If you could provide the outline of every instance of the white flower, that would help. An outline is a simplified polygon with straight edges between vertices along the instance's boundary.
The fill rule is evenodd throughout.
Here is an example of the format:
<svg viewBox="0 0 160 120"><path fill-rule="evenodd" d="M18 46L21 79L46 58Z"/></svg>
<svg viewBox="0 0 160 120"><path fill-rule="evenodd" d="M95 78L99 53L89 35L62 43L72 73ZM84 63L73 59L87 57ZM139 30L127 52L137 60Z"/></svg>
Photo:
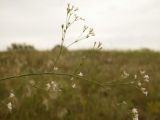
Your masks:
<svg viewBox="0 0 160 120"><path fill-rule="evenodd" d="M12 103L10 101L7 105L7 108L10 110L8 111L12 111Z"/></svg>
<svg viewBox="0 0 160 120"><path fill-rule="evenodd" d="M82 77L83 75L83 73L81 71L78 75Z"/></svg>
<svg viewBox="0 0 160 120"><path fill-rule="evenodd" d="M145 79L149 79L149 75L144 75L144 77Z"/></svg>
<svg viewBox="0 0 160 120"><path fill-rule="evenodd" d="M51 81L51 84L52 88L54 91L57 90L57 83L55 81Z"/></svg>
<svg viewBox="0 0 160 120"><path fill-rule="evenodd" d="M49 85L48 86L49 90L51 87L53 91L60 91L58 87L58 85L55 81L51 81Z"/></svg>
<svg viewBox="0 0 160 120"><path fill-rule="evenodd" d="M143 94L147 96L148 94L149 93L145 90L147 89L142 87L141 90Z"/></svg>
<svg viewBox="0 0 160 120"><path fill-rule="evenodd" d="M33 87L35 85L35 81L34 80L30 80L29 82Z"/></svg>
<svg viewBox="0 0 160 120"><path fill-rule="evenodd" d="M124 79L129 77L129 73L128 73L125 71L124 70L122 76Z"/></svg>
<svg viewBox="0 0 160 120"><path fill-rule="evenodd" d="M53 81L51 81L51 85L57 84Z"/></svg>
<svg viewBox="0 0 160 120"><path fill-rule="evenodd" d="M74 84L73 83L72 88L76 88L76 84Z"/></svg>
<svg viewBox="0 0 160 120"><path fill-rule="evenodd" d="M149 92L145 91L142 93L147 96L149 94L147 93Z"/></svg>
<svg viewBox="0 0 160 120"><path fill-rule="evenodd" d="M134 78L135 79L137 79L137 75L135 73Z"/></svg>
<svg viewBox="0 0 160 120"><path fill-rule="evenodd" d="M142 87L141 90L142 92L147 91L145 90L147 89Z"/></svg>
<svg viewBox="0 0 160 120"><path fill-rule="evenodd" d="M46 90L48 90L52 87L51 86L48 82L46 85Z"/></svg>
<svg viewBox="0 0 160 120"><path fill-rule="evenodd" d="M140 70L140 74L142 75L146 73L146 71L144 70Z"/></svg>
<svg viewBox="0 0 160 120"><path fill-rule="evenodd" d="M132 111L133 114L137 114L138 112L137 108L133 108Z"/></svg>
<svg viewBox="0 0 160 120"><path fill-rule="evenodd" d="M138 83L139 88L142 84L141 82L138 82Z"/></svg>
<svg viewBox="0 0 160 120"><path fill-rule="evenodd" d="M73 81L74 79L72 76L70 80Z"/></svg>
<svg viewBox="0 0 160 120"><path fill-rule="evenodd" d="M145 82L149 82L149 75L144 75L144 80Z"/></svg>
<svg viewBox="0 0 160 120"><path fill-rule="evenodd" d="M58 67L54 67L54 71L57 71L58 69Z"/></svg>
<svg viewBox="0 0 160 120"><path fill-rule="evenodd" d="M122 102L123 104L127 104L127 102L125 101Z"/></svg>
<svg viewBox="0 0 160 120"><path fill-rule="evenodd" d="M11 98L15 97L14 93L10 93L9 98Z"/></svg>
<svg viewBox="0 0 160 120"><path fill-rule="evenodd" d="M132 111L133 116L133 120L138 120L138 112L137 108L133 108Z"/></svg>

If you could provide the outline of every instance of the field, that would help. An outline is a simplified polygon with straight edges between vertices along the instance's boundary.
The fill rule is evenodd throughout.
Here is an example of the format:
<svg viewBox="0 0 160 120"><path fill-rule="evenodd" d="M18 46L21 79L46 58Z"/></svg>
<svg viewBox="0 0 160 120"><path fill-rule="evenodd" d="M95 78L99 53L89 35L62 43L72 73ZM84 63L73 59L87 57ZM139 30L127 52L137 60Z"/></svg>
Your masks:
<svg viewBox="0 0 160 120"><path fill-rule="evenodd" d="M55 69L53 69L53 62L58 53L57 49L50 51L38 51L34 50L28 51L20 51L12 50L5 52L0 52L0 79L11 76L30 73L40 73L54 71L57 73L61 73L78 75L88 79L74 78L68 75L57 75L53 74L47 75L40 75L21 77L0 81L0 120L132 120L131 108L136 107L138 110L140 120L159 120L160 118L160 53L148 50L130 51L109 51L87 50L81 50L71 51L65 50L64 52L58 61ZM131 81L134 82L133 76L138 74L138 80L142 70L149 75L149 82L144 84L148 92L147 96L142 93L137 86L120 83L127 83ZM130 76L124 79L122 75L125 70ZM7 105L10 101L12 104L12 110L7 109ZM9 96L12 92L16 96ZM50 89L52 84L55 89ZM113 83L111 85L105 83Z"/></svg>

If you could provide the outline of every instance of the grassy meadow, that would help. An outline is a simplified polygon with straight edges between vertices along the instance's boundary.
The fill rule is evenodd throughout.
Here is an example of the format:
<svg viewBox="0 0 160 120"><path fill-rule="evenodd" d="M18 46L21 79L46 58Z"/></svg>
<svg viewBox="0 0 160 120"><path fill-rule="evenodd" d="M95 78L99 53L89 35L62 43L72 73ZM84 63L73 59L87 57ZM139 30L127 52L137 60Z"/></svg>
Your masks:
<svg viewBox="0 0 160 120"><path fill-rule="evenodd" d="M88 80L76 78L65 75L43 75L31 76L0 81L0 120L132 120L131 108L136 107L138 110L140 120L160 120L160 53L147 50L131 51L109 51L87 50L81 50L71 51L65 50L55 66L59 69L53 69L53 62L58 53L58 49L54 49L51 51L21 50L11 50L4 52L0 52L0 79L10 76L29 73L40 73L54 71L58 73L74 74L75 75L81 73ZM119 81L127 82L134 81L133 76L137 74L139 80L139 71L144 69L150 78L148 83L144 85L148 92L146 97L138 88L131 85L119 84ZM127 71L130 76L124 79L122 76L123 71ZM8 110L7 105L10 101L12 104L12 111ZM103 85L110 82L115 84L111 85L107 85L103 87L97 84L98 83ZM50 89L49 83L54 83L54 89ZM9 97L11 92L16 96L13 97Z"/></svg>

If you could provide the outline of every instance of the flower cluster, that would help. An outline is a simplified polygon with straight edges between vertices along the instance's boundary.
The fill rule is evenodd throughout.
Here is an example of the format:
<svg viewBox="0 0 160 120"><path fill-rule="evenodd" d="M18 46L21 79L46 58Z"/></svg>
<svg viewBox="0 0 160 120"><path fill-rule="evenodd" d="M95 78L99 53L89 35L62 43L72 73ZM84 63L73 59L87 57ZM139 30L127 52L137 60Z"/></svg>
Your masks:
<svg viewBox="0 0 160 120"><path fill-rule="evenodd" d="M62 41L64 41L66 33L69 27L77 21L79 20L83 20L84 22L84 18L78 16L76 12L78 11L78 7L77 9L75 6L68 4L67 9L66 23L64 25L63 23L61 27L62 29Z"/></svg>
<svg viewBox="0 0 160 120"><path fill-rule="evenodd" d="M122 77L125 79L129 77L131 75L129 73L124 70L122 74Z"/></svg>
<svg viewBox="0 0 160 120"><path fill-rule="evenodd" d="M11 112L12 110L12 103L10 101L7 105L8 110Z"/></svg>
<svg viewBox="0 0 160 120"><path fill-rule="evenodd" d="M77 21L81 20L84 21L85 19L77 15L78 8L70 4L68 4L67 9L67 14L66 21L63 25L62 23L61 29L62 27L62 42L64 42L64 41L68 28ZM96 36L95 35L93 28L89 28L88 26L84 26L82 32L78 38L73 42L66 47L69 47L75 43L76 43L84 39L86 39L92 36Z"/></svg>
<svg viewBox="0 0 160 120"><path fill-rule="evenodd" d="M123 74L121 75L123 79L126 79L131 80L129 81L131 82L126 84L131 84L137 88L140 89L141 92L146 96L148 96L148 92L146 88L146 82L147 84L150 80L150 78L148 74L146 74L146 71L142 70L141 69L138 73L133 75L133 76L128 73L129 72L123 71Z"/></svg>
<svg viewBox="0 0 160 120"><path fill-rule="evenodd" d="M133 118L132 116L133 120L138 120L138 112L137 108L133 108L132 111Z"/></svg>
<svg viewBox="0 0 160 120"><path fill-rule="evenodd" d="M54 81L52 81L48 83L47 82L46 87L47 92L48 90L55 91L61 91L61 90L58 86L58 84Z"/></svg>
<svg viewBox="0 0 160 120"><path fill-rule="evenodd" d="M8 104L7 102L7 107L10 112L12 112L13 108L13 102L12 101L14 100L15 96L15 94L11 91L8 98L9 100Z"/></svg>
<svg viewBox="0 0 160 120"><path fill-rule="evenodd" d="M138 75L136 73L134 76L134 81L130 82L133 84L137 85L138 87L138 89L139 87L141 91L146 97L148 94L148 92L145 86L145 84L149 82L150 80L150 78L148 74L146 74L146 71L142 70L141 69Z"/></svg>

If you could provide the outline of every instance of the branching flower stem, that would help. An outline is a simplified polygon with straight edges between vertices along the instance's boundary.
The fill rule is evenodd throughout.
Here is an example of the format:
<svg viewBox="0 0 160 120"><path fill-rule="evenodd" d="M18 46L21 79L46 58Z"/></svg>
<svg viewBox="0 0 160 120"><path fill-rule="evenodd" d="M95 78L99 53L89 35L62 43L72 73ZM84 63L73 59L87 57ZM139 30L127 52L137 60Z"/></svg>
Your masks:
<svg viewBox="0 0 160 120"><path fill-rule="evenodd" d="M101 87L106 88L106 86L112 86L123 85L127 85L125 86L131 85L132 87L136 87L135 86L128 83L115 84L113 83L114 84L110 83L102 84L98 82L91 80L88 79L84 77L82 77L78 75L66 73L62 73L50 72L46 72L42 73L31 73L18 75L7 77L0 79L0 82L13 79L27 77L35 76L50 75L54 75L67 76L76 78L87 81L91 83L95 84Z"/></svg>
<svg viewBox="0 0 160 120"><path fill-rule="evenodd" d="M55 67L62 53L63 49L64 42L66 35L67 31L69 28L76 20L75 20L72 22L70 22L70 19L73 14L74 13L70 13L68 10L69 9L70 9L68 5L67 12L66 19L65 25L64 23L61 27L62 31L62 36L61 41L60 50L57 57L56 58L54 62L53 68L54 67Z"/></svg>
<svg viewBox="0 0 160 120"><path fill-rule="evenodd" d="M66 73L62 73L50 72L45 72L43 73L31 73L18 75L7 77L0 79L0 82L12 79L19 78L28 77L35 76L50 75L56 75L67 76L77 78L79 79L88 81L96 84L100 86L105 86L95 81L90 80L86 78L78 76L78 75Z"/></svg>
<svg viewBox="0 0 160 120"><path fill-rule="evenodd" d="M83 38L80 38L69 44L67 47L68 48L74 44L87 38L85 37L81 37Z"/></svg>

